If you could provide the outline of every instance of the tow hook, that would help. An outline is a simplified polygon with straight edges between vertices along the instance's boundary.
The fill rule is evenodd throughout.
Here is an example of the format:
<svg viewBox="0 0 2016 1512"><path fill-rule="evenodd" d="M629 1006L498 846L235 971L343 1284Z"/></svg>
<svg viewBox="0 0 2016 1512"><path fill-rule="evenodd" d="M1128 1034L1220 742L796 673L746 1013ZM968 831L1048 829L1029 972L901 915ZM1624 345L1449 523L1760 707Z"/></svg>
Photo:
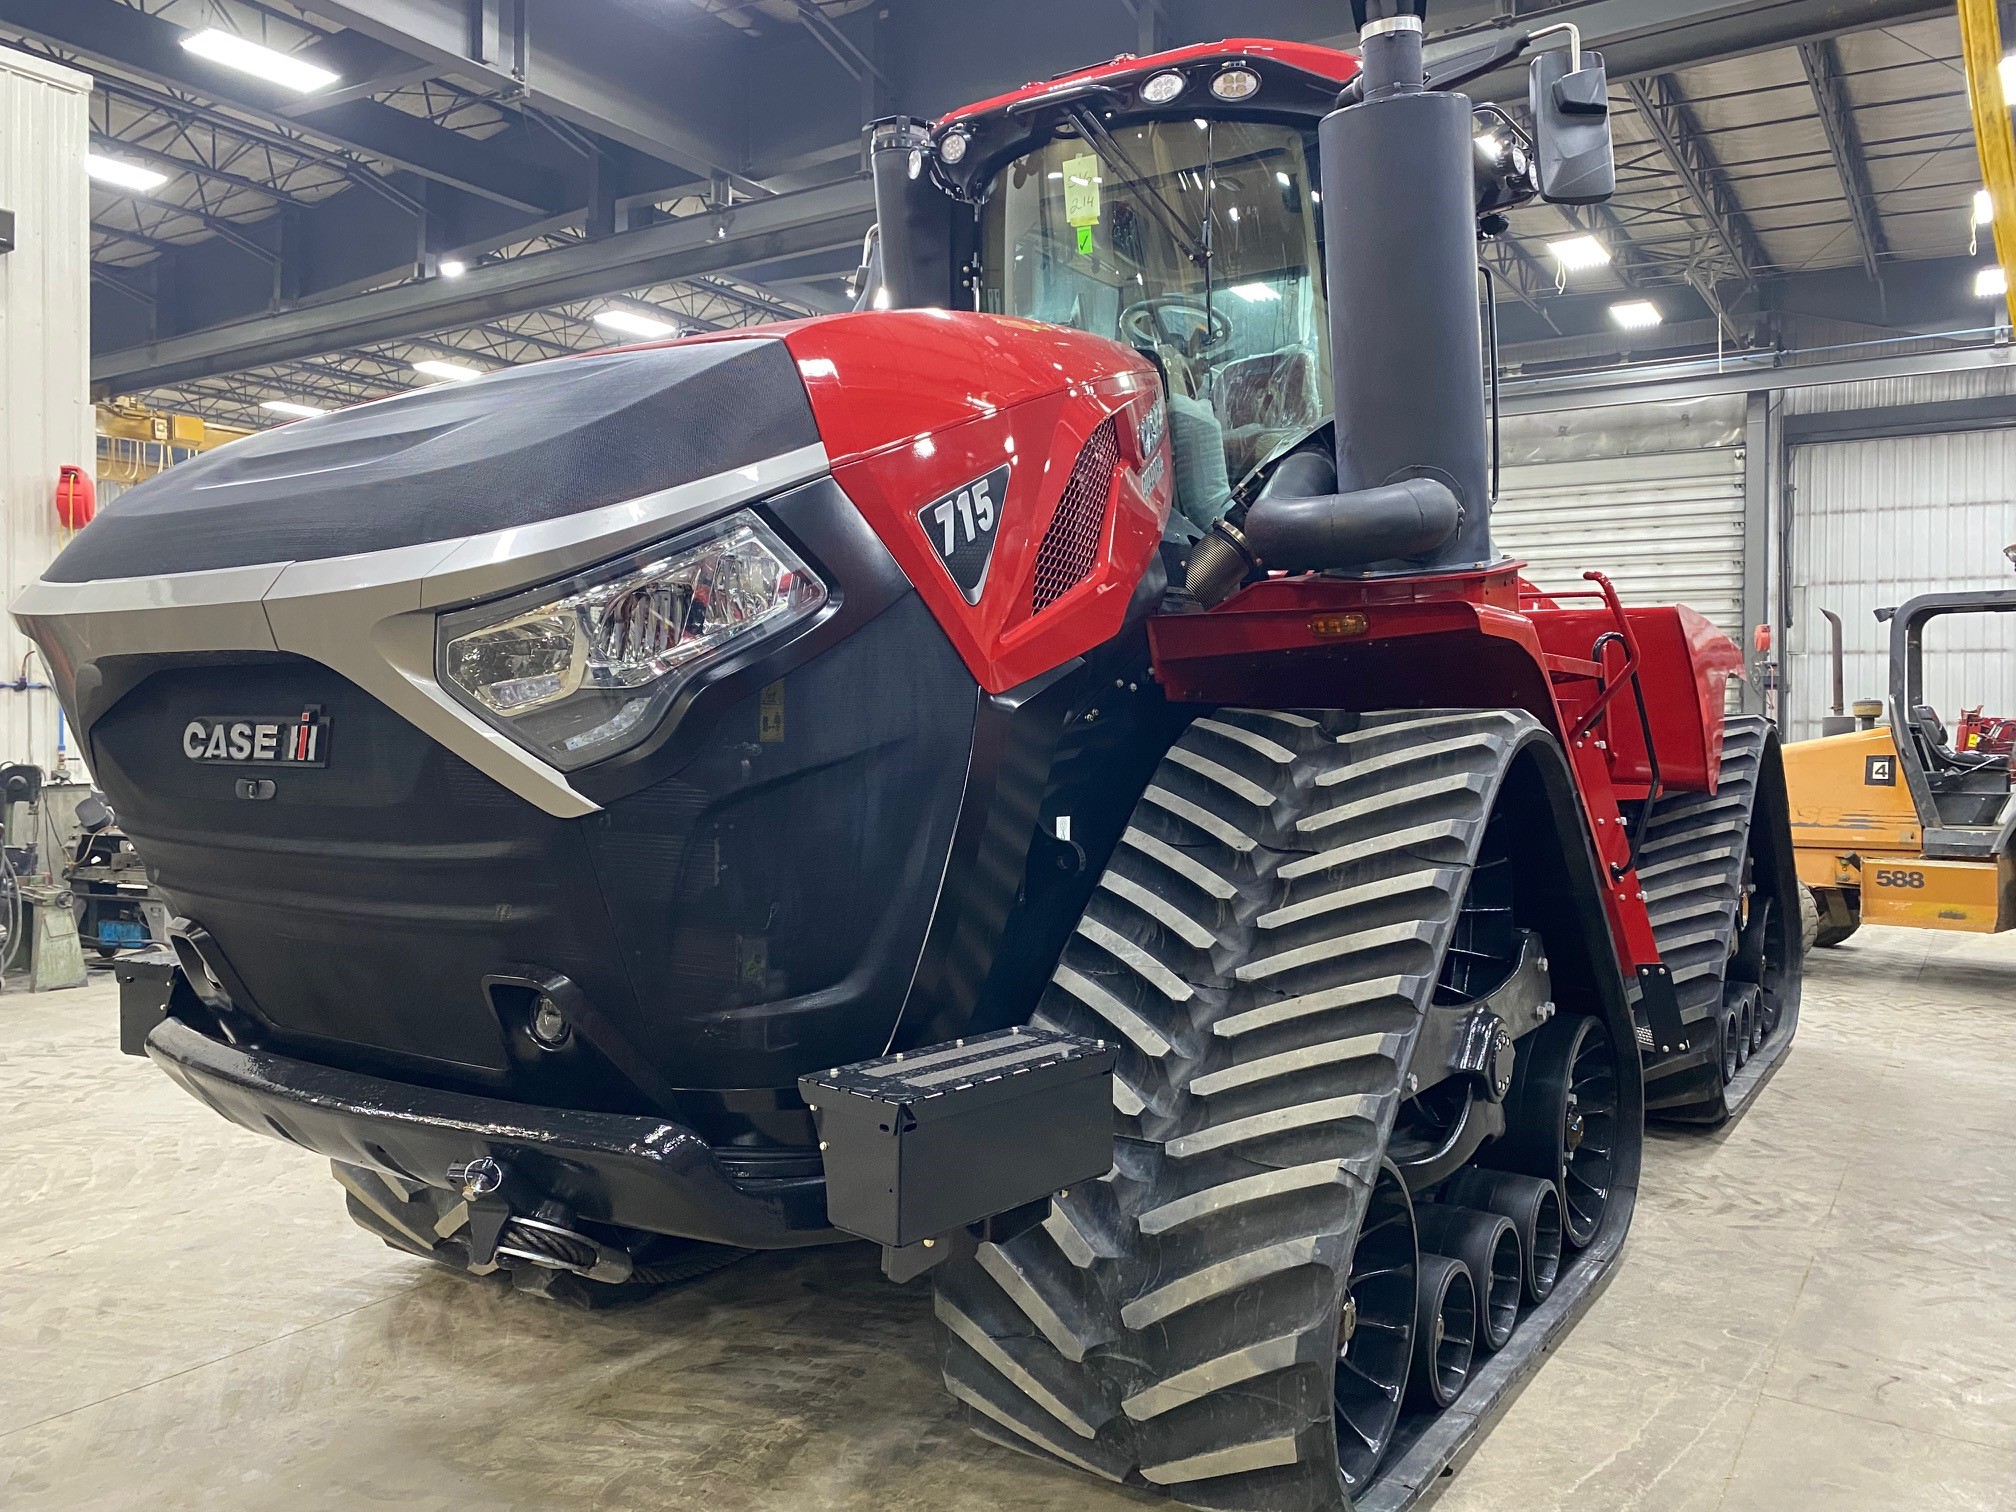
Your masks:
<svg viewBox="0 0 2016 1512"><path fill-rule="evenodd" d="M449 1166L446 1178L463 1199L467 1213L467 1242L472 1266L490 1266L502 1260L516 1260L549 1269L567 1271L595 1281L615 1284L631 1280L635 1265L632 1256L574 1228L571 1209L552 1198L535 1202L530 1213L516 1212L504 1189L512 1175L500 1161L487 1156Z"/></svg>

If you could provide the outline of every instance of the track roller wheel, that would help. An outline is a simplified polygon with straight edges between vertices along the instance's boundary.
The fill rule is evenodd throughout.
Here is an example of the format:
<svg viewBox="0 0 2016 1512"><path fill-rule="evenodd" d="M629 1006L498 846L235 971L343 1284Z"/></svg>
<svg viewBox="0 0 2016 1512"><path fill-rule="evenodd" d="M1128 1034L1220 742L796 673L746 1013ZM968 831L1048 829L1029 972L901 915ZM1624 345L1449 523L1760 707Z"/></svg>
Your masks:
<svg viewBox="0 0 2016 1512"><path fill-rule="evenodd" d="M1561 1015L1527 1039L1506 1102L1507 1133L1481 1157L1489 1165L1557 1181L1562 1189L1564 1236L1573 1248L1583 1248L1595 1235L1607 1201L1616 1132L1618 1085L1615 1052L1607 1032L1595 1018Z"/></svg>
<svg viewBox="0 0 2016 1512"><path fill-rule="evenodd" d="M1717 1026L1717 1042L1721 1065L1721 1080L1725 1085L1732 1080L1744 1060L1740 1010L1735 1004L1729 1004L1723 1010Z"/></svg>
<svg viewBox="0 0 2016 1512"><path fill-rule="evenodd" d="M1472 1168L1457 1172L1444 1189L1445 1200L1454 1206L1472 1208L1504 1217L1513 1224L1520 1240L1524 1291L1528 1300L1536 1304L1544 1301L1554 1288L1563 1254L1564 1229L1558 1184L1543 1179L1510 1172Z"/></svg>
<svg viewBox="0 0 2016 1512"><path fill-rule="evenodd" d="M1414 1214L1404 1183L1390 1164L1381 1170L1353 1251L1346 1296L1339 1323L1335 1397L1339 1461L1346 1483L1358 1487L1370 1478L1390 1442L1406 1396L1417 1330L1418 1258Z"/></svg>
<svg viewBox="0 0 2016 1512"><path fill-rule="evenodd" d="M1507 1344L1518 1317L1525 1276L1524 1250L1514 1222L1499 1214L1440 1204L1424 1204L1415 1211L1422 1251L1459 1260L1468 1272L1476 1299L1478 1346L1492 1352Z"/></svg>
<svg viewBox="0 0 2016 1512"><path fill-rule="evenodd" d="M1737 993L1730 1013L1736 1024L1736 1057L1739 1068L1748 1063L1757 1041L1756 1001L1754 995L1747 993Z"/></svg>
<svg viewBox="0 0 2016 1512"><path fill-rule="evenodd" d="M1417 1406L1442 1409L1456 1401L1468 1379L1475 1353L1477 1312L1476 1293L1466 1267L1457 1259L1423 1252L1419 1257L1413 1370L1408 1397Z"/></svg>

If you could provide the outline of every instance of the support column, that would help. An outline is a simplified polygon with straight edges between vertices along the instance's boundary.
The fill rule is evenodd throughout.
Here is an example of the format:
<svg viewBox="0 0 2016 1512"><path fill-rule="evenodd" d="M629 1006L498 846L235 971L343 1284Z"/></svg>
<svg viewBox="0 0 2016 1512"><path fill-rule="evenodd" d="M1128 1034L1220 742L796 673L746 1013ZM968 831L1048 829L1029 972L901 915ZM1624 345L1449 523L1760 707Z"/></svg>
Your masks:
<svg viewBox="0 0 2016 1512"><path fill-rule="evenodd" d="M63 544L54 505L59 469L72 464L95 476L95 417L89 398L89 190L84 161L89 141L90 76L25 53L0 48L0 119L10 123L0 140L0 208L14 213L15 248L0 256L0 518L0 582L9 596L38 577ZM27 761L54 772L58 748L58 710L39 651L27 667L27 690L14 687L31 646L8 618L0 627L0 761Z"/></svg>

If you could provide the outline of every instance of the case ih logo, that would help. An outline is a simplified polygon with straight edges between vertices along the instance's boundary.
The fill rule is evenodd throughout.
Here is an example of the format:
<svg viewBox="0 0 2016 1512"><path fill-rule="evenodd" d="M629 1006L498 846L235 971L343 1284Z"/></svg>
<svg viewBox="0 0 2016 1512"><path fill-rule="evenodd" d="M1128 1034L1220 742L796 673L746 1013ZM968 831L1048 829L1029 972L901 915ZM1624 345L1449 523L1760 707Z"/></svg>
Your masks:
<svg viewBox="0 0 2016 1512"><path fill-rule="evenodd" d="M189 720L182 734L183 754L191 761L222 764L285 765L320 767L326 765L329 719L318 707L310 707L291 717L205 717Z"/></svg>

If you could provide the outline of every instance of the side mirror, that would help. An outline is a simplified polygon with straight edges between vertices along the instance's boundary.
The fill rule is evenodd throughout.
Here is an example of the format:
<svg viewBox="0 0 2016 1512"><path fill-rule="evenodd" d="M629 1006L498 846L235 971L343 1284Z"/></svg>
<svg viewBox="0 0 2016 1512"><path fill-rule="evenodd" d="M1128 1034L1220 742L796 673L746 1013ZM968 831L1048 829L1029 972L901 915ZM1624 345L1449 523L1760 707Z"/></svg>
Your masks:
<svg viewBox="0 0 2016 1512"><path fill-rule="evenodd" d="M1588 204L1607 200L1615 193L1616 181L1605 67L1600 53L1578 49L1542 51L1533 58L1529 74L1529 108L1534 123L1535 175L1541 198L1553 203Z"/></svg>

